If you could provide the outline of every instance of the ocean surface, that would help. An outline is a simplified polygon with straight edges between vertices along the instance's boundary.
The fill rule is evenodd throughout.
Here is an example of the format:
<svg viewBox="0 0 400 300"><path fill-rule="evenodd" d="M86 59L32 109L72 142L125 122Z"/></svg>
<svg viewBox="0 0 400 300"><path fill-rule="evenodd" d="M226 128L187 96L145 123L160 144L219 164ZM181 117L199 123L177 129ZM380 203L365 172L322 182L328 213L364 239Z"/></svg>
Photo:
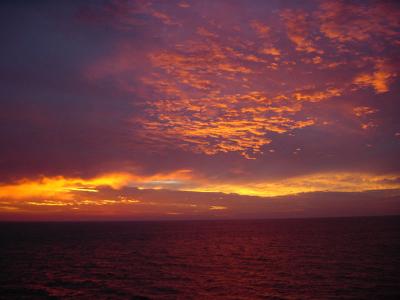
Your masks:
<svg viewBox="0 0 400 300"><path fill-rule="evenodd" d="M293 219L289 220L201 221L49 223L0 223L0 299L265 299L400 299L400 217L367 217L361 218Z"/></svg>

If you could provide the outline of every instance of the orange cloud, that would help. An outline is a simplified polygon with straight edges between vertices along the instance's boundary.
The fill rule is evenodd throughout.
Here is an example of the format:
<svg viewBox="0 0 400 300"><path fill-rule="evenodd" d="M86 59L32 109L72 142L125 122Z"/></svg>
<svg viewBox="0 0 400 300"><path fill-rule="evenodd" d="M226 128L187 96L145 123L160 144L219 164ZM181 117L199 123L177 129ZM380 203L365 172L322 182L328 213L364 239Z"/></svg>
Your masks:
<svg viewBox="0 0 400 300"><path fill-rule="evenodd" d="M16 182L4 185L0 185L0 199L18 199L49 198L63 200L70 200L74 198L76 193L82 192L87 193L97 193L101 188L108 187L117 190L128 185L145 188L160 188L171 187L171 184L176 184L180 181L192 179L192 171L183 169L167 173L158 173L146 176L130 173L112 173L103 175L93 178L86 179L80 178L70 178L61 176L53 177L43 177L36 180L22 179Z"/></svg>
<svg viewBox="0 0 400 300"><path fill-rule="evenodd" d="M210 206L210 208L208 209L213 210L224 210L229 209L225 206Z"/></svg>
<svg viewBox="0 0 400 300"><path fill-rule="evenodd" d="M66 178L61 176L50 178L44 177L37 180L33 180L23 179L15 183L0 186L0 198L9 198L18 199L33 198L40 197L38 198L54 197L67 200L73 198L73 192L98 192L98 188L102 186L108 186L117 189L123 186L130 180L131 176L127 174L119 173L114 174L109 174L91 179L73 178Z"/></svg>
<svg viewBox="0 0 400 300"><path fill-rule="evenodd" d="M263 48L260 52L260 53L274 56L280 56L281 54L280 50L276 48L272 47L268 48Z"/></svg>
<svg viewBox="0 0 400 300"><path fill-rule="evenodd" d="M363 123L362 122L361 127L364 131L365 130L377 127L377 124L373 123L375 122L369 121L371 122Z"/></svg>
<svg viewBox="0 0 400 300"><path fill-rule="evenodd" d="M156 18L162 21L164 24L169 25L179 25L179 23L172 20L172 18L166 14L159 11L157 11L153 9L153 10L150 11L151 15Z"/></svg>
<svg viewBox="0 0 400 300"><path fill-rule="evenodd" d="M143 53L138 53L135 45L121 49L113 59L107 59L92 72L94 78L111 76L126 91L139 94L144 103L140 103L143 113L132 117L132 121L144 143L157 150L174 147L193 152L214 155L219 153L236 152L247 158L255 158L262 154L264 146L273 142L271 133L290 134L294 130L311 126L319 126L317 111L322 102L333 101L341 96L351 98L351 93L361 88L372 86L377 93L389 92L390 84L396 75L395 66L389 66L390 59L383 56L377 59L376 53L352 53L347 47L350 42L366 42L371 37L380 36L385 40L394 35L389 31L395 29L394 16L397 12L389 15L387 22L381 17L385 6L368 6L363 13L363 5L337 3L325 0L313 11L287 9L276 13L283 22L269 26L251 18L249 24L252 30L242 30L238 27L225 28L216 20L200 18L197 23L184 18L180 20L190 34L182 36L182 28L168 25L159 29L168 33L169 44L164 48L151 47ZM137 5L136 12L153 15L156 4ZM367 15L385 24L372 28ZM132 83L132 77L137 76L137 70L143 70L136 82ZM280 33L285 29L291 44ZM361 28L366 21L368 28ZM158 15L159 18L167 20L165 16ZM305 107L309 115L305 117ZM352 70L347 72L346 65Z"/></svg>
<svg viewBox="0 0 400 300"><path fill-rule="evenodd" d="M33 217L45 216L57 219L58 217L77 218L90 216L95 218L108 217L120 218L124 216L137 217L169 215L182 215L187 218L194 214L202 214L207 212L224 213L231 213L233 208L239 215L250 203L250 198L237 207L238 196L233 194L267 197L271 197L319 191L358 192L373 190L387 190L400 188L400 174L389 174L377 175L365 173L336 172L313 174L277 180L220 181L210 180L198 176L187 170L179 170L167 174L155 174L147 176L130 175L118 173L86 180L60 177L48 178L35 181L21 181L8 185L6 189L1 189L0 210L3 216L9 214L16 214ZM259 208L275 203L279 198L261 198L255 211ZM173 186L168 190L162 190L167 181L179 179L184 183L180 186ZM98 190L95 192L84 192L74 190L83 186ZM126 184L137 186L141 183L141 189L124 188ZM219 194L203 194L202 192L218 192ZM200 192L200 193L185 193L184 191ZM181 193L170 191L170 189L181 191ZM152 186L151 183L162 184ZM288 202L295 204L296 200ZM112 190L106 187L114 187Z"/></svg>
<svg viewBox="0 0 400 300"><path fill-rule="evenodd" d="M197 29L197 33L201 36L211 38L218 38L218 35L207 30L206 28L202 27L198 27Z"/></svg>
<svg viewBox="0 0 400 300"><path fill-rule="evenodd" d="M254 20L254 21L251 22L250 25L251 26L253 30L255 30L258 35L262 37L264 37L268 35L270 31L270 27L269 27L262 23Z"/></svg>
<svg viewBox="0 0 400 300"><path fill-rule="evenodd" d="M371 190L400 189L400 174L393 174L377 175L365 173L340 172L324 173L307 175L279 180L267 182L235 183L208 183L189 189L190 191L207 192L213 192L234 193L242 195L265 196L270 197L301 193L321 191L348 192L359 192Z"/></svg>
<svg viewBox="0 0 400 300"><path fill-rule="evenodd" d="M398 21L400 14L397 9L391 9L390 6L382 3L376 3L376 5L367 5L350 3L343 1L322 1L317 15L321 24L320 27L321 32L327 37L342 43L355 41L359 42L368 40L379 35L381 41L391 39L398 35ZM380 42L378 39L373 42Z"/></svg>
<svg viewBox="0 0 400 300"><path fill-rule="evenodd" d="M316 52L320 53L323 51L317 49L312 40L309 33L311 32L310 27L312 26L309 14L307 12L300 10L286 10L280 14L286 26L288 38L296 45L296 50L309 53Z"/></svg>
<svg viewBox="0 0 400 300"><path fill-rule="evenodd" d="M328 89L321 91L303 91L295 92L293 95L295 99L300 101L317 102L329 99L333 97L340 96L342 93L341 89L335 88L328 88Z"/></svg>
<svg viewBox="0 0 400 300"><path fill-rule="evenodd" d="M371 73L362 73L358 75L354 78L353 83L357 86L362 87L366 87L370 86L374 88L376 93L384 93L389 91L389 84L392 79L396 74L392 71L390 66L380 59L375 62L375 71Z"/></svg>
<svg viewBox="0 0 400 300"><path fill-rule="evenodd" d="M211 155L221 152L237 151L247 158L252 158L254 154L261 153L263 146L272 141L266 136L268 132L284 133L299 128L303 128L314 124L313 120L296 120L289 116L302 108L298 104L288 104L288 106L281 106L282 100L269 99L260 93L252 93L245 95L233 95L219 98L201 99L160 100L148 104L153 107L147 111L154 119L140 120L147 136L154 135L165 140L179 140L182 148Z"/></svg>
<svg viewBox="0 0 400 300"><path fill-rule="evenodd" d="M378 111L379 110L366 106L357 106L359 107L354 107L353 110L354 114L358 117L361 117L372 114Z"/></svg>

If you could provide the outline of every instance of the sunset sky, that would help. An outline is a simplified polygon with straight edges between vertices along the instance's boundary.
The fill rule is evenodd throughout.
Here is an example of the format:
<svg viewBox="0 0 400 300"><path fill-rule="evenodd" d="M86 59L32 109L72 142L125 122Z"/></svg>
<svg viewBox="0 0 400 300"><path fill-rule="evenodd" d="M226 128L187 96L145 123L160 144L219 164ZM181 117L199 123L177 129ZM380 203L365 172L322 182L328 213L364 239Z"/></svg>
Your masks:
<svg viewBox="0 0 400 300"><path fill-rule="evenodd" d="M393 1L266 1L262 0L174 1L5 1L1 3L0 93L0 220L117 220L335 216L400 214L400 3Z"/></svg>

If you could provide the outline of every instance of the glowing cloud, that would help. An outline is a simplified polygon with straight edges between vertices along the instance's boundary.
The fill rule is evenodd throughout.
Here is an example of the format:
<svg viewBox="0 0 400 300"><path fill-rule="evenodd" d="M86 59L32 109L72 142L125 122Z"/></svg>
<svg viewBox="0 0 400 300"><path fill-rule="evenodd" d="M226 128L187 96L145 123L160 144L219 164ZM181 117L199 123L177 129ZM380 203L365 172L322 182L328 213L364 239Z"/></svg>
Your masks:
<svg viewBox="0 0 400 300"><path fill-rule="evenodd" d="M191 191L206 192L215 192L234 193L242 195L248 195L272 197L293 194L321 191L340 192L360 192L372 190L391 189L400 189L399 174L378 175L357 173L321 173L285 179L276 181L266 182L238 183L219 183L214 184L210 183L194 188L190 189Z"/></svg>
<svg viewBox="0 0 400 300"><path fill-rule="evenodd" d="M73 198L73 192L98 192L98 187L105 186L111 187L117 189L121 187L129 181L130 176L126 174L120 174L109 174L91 179L73 178L65 178L61 176L50 178L45 177L37 180L32 180L24 179L14 183L0 186L0 198L9 198L20 199L40 197L44 198L49 197L55 197L61 199L69 199Z"/></svg>
<svg viewBox="0 0 400 300"><path fill-rule="evenodd" d="M382 61L376 61L375 71L371 73L364 73L357 75L353 82L356 86L365 87L371 86L375 89L376 93L384 93L389 91L389 83L396 74L391 70L390 66Z"/></svg>

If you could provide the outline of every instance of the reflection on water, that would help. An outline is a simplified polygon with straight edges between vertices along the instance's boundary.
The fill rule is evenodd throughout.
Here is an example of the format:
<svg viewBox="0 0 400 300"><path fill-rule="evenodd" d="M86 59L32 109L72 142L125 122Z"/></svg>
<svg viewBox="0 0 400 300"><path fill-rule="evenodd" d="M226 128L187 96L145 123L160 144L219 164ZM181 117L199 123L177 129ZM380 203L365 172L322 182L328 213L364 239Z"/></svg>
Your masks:
<svg viewBox="0 0 400 300"><path fill-rule="evenodd" d="M1 244L0 253L0 299L45 299L49 298L120 299L327 299L400 299L400 217L386 217L382 218L351 218L295 220L213 221L79 223L0 223Z"/></svg>

